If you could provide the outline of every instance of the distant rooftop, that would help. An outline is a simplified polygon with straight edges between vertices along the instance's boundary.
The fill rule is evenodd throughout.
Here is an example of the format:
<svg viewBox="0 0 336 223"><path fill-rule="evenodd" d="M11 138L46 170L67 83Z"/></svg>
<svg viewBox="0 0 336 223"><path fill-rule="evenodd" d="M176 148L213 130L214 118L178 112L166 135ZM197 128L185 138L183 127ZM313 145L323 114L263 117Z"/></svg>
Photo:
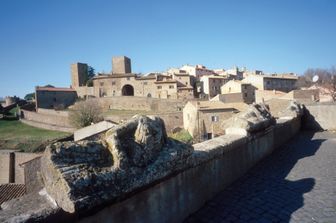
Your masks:
<svg viewBox="0 0 336 223"><path fill-rule="evenodd" d="M196 108L196 106L198 107L200 111L213 110L218 110L235 109L241 111L247 108L249 106L246 104L241 102L235 103L224 103L220 101L190 101L190 103L194 105Z"/></svg>
<svg viewBox="0 0 336 223"><path fill-rule="evenodd" d="M71 92L77 91L71 88L67 88L53 87L36 87L36 90L39 91L57 91L62 92L66 91Z"/></svg>

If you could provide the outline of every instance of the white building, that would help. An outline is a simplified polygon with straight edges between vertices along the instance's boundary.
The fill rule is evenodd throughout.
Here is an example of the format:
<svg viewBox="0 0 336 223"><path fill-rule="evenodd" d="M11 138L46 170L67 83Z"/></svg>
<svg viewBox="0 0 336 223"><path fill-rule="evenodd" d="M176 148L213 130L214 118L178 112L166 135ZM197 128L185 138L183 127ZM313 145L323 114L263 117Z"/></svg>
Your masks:
<svg viewBox="0 0 336 223"><path fill-rule="evenodd" d="M215 74L213 70L207 69L205 66L201 65L191 66L193 65L185 65L181 67L180 70L186 71L188 73L192 76L196 77L198 79L203 76L212 75L214 75Z"/></svg>
<svg viewBox="0 0 336 223"><path fill-rule="evenodd" d="M209 98L215 97L217 95L221 93L221 88L225 83L229 81L229 79L225 77L221 76L218 76L213 75L209 76L203 76L199 79L202 83L203 89L203 93L209 96Z"/></svg>

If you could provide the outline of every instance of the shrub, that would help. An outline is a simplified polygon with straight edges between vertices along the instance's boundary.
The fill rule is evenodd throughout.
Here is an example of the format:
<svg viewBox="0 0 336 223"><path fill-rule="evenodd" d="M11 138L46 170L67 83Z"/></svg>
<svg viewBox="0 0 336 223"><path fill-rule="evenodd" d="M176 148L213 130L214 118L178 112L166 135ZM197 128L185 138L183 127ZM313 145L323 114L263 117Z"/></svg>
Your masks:
<svg viewBox="0 0 336 223"><path fill-rule="evenodd" d="M102 111L102 109L97 100L93 99L87 99L89 100L81 101L77 102L70 111L69 115L69 119L72 125L78 128L80 128L91 125L92 123L96 123L103 120Z"/></svg>
<svg viewBox="0 0 336 223"><path fill-rule="evenodd" d="M179 131L171 134L169 134L169 137L176 140L189 144L192 144L193 143L193 139L191 135L190 136L189 132L183 129Z"/></svg>

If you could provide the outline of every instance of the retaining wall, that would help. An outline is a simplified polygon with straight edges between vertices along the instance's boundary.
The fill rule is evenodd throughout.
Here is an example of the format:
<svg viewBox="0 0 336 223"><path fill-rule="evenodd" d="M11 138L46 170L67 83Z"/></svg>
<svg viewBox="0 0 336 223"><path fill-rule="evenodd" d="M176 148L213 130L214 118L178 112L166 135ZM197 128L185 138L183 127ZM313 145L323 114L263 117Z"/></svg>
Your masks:
<svg viewBox="0 0 336 223"><path fill-rule="evenodd" d="M67 113L63 112L51 111L46 111L44 108L41 113L39 112L28 111L23 109L21 109L21 119L24 123L35 127L47 129L52 130L67 132L72 132L76 129L74 128L73 128L69 122Z"/></svg>
<svg viewBox="0 0 336 223"><path fill-rule="evenodd" d="M259 161L271 153L277 148L292 137L299 131L301 123L300 117L292 119L282 119L274 126L264 131L251 136L229 135L225 135L194 145L195 150L192 158L196 161L194 166L164 180L143 190L123 201L104 208L104 209L92 216L81 219L81 222L181 222L190 214L196 211L203 206L206 201L214 197L215 195L244 174ZM282 134L280 138L278 134Z"/></svg>
<svg viewBox="0 0 336 223"><path fill-rule="evenodd" d="M305 114L303 120L303 126L305 129L316 130L336 130L336 102L330 102L328 103L316 103L306 104L305 107Z"/></svg>
<svg viewBox="0 0 336 223"><path fill-rule="evenodd" d="M185 104L182 100L172 99L162 99L152 98L140 97L118 96L113 97L106 97L97 99L105 110L109 109L128 110L141 110L145 111L164 112L171 112L182 111Z"/></svg>

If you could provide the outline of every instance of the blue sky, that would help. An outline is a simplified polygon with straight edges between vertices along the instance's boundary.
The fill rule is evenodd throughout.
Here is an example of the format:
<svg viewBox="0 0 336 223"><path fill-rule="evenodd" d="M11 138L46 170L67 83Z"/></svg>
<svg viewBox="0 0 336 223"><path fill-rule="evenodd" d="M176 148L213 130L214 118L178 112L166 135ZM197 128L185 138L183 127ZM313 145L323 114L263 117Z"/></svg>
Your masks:
<svg viewBox="0 0 336 223"><path fill-rule="evenodd" d="M111 71L111 56L116 55L125 55L131 58L133 72L163 71L170 67L176 67L186 64L203 64L210 68L230 68L234 65L245 66L249 69L260 69L266 72L293 72L301 74L308 68L328 68L336 63L336 0L240 0L224 1L206 0L201 1L173 0L166 1L96 0L57 0L52 1L38 0L0 0L0 96L13 95L23 96L27 93L34 91L34 86L50 84L62 87L70 86L70 64L76 62L88 63L99 71Z"/></svg>

